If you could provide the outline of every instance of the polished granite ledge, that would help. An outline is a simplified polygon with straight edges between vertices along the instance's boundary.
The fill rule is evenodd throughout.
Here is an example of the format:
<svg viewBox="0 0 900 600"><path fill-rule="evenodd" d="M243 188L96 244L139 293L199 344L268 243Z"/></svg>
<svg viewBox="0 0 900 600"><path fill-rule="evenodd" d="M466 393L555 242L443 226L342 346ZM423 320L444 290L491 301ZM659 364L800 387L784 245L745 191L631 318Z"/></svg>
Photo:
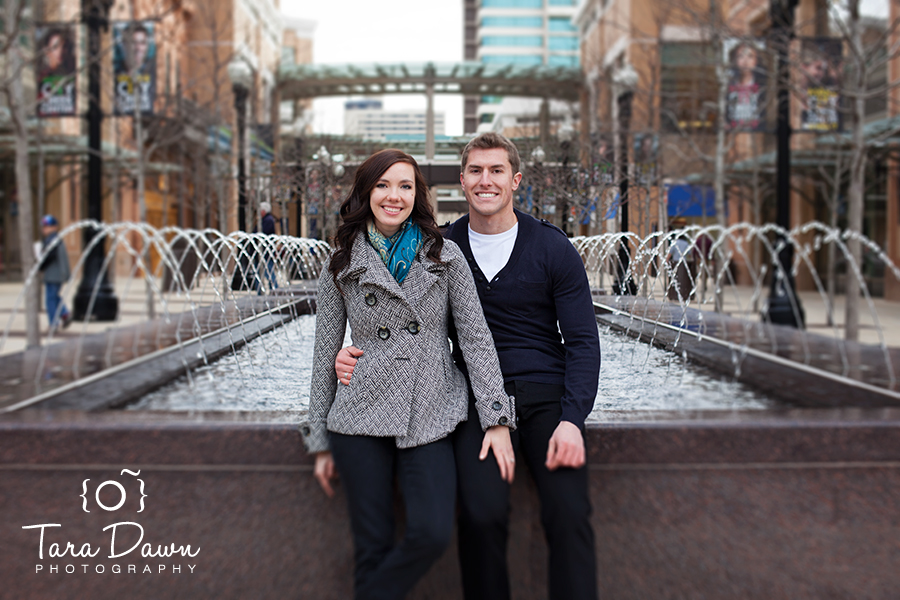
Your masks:
<svg viewBox="0 0 900 600"><path fill-rule="evenodd" d="M587 441L591 465L663 464L900 461L900 409L798 409L739 411L645 411L601 413L601 419L587 424ZM14 464L116 464L242 466L308 465L311 461L304 451L297 426L305 417L304 412L180 413L113 411L90 413L79 411L28 410L0 416L0 466Z"/></svg>
<svg viewBox="0 0 900 600"><path fill-rule="evenodd" d="M300 413L251 413L155 414L124 412L24 411L0 417L0 598L147 598L307 598L342 600L352 595L352 551L343 493L329 501L315 483L296 428ZM744 599L895 598L900 582L895 560L900 554L900 414L894 409L609 413L587 427L591 466L590 485L601 597L621 599L739 598ZM545 599L547 553L534 486L521 464L512 491L510 559L514 597L519 600ZM110 559L109 524L137 522L150 545L187 544L200 551L194 558L129 555ZM411 600L453 600L461 597L455 547L451 547L410 596ZM39 532L21 528L44 522L62 525L46 531L46 543L88 543L103 552L93 558L38 558ZM93 492L112 479L128 491L126 504L111 513L97 508L97 498L111 506L119 497L113 488ZM121 526L117 550L137 542L136 526ZM139 471L147 496L139 508L136 479L121 470ZM112 573L113 566L135 565L137 573Z"/></svg>

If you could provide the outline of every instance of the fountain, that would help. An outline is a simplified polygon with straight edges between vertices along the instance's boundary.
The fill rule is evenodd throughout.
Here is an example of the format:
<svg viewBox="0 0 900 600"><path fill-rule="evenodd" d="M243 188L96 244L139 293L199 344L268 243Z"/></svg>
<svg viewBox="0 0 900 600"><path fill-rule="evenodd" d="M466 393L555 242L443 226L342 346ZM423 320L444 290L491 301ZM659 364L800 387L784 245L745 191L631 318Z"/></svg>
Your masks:
<svg viewBox="0 0 900 600"><path fill-rule="evenodd" d="M327 501L315 485L296 430L302 368L272 369L291 359L301 366L311 333L315 283L327 246L308 240L120 224L103 226L107 266L117 265L115 285L125 315L115 328L88 322L49 338L42 348L9 353L5 345L22 306L17 302L0 344L4 357L0 373L0 505L11 528L7 544L17 555L0 562L0 577L14 597L47 597L58 594L133 596L138 572L149 567L155 576L140 580L142 595L188 597L282 595L340 598L349 595L352 554L343 503ZM804 289L790 304L805 313L806 331L771 324L764 319L766 278L780 275L772 227L693 228L629 240L634 253L625 276L634 281L637 296L613 296L620 235L573 239L589 274L605 351L601 387L607 374L630 390L629 374L655 374L647 390L679 389L683 402L674 406L641 403L617 404L615 388L603 389L587 432L601 590L612 598L877 596L900 585L893 569L893 489L900 485L900 424L895 306L874 296L860 271L849 271L863 283L860 339L846 339L839 312L840 290L822 283L815 265L830 246L841 257L848 236L812 222L786 234L797 250L791 272ZM153 544L190 544L200 554L162 559L144 556L38 558L38 531L22 528L52 522L64 529L46 529L47 543L68 541L110 547L108 524L137 522ZM536 598L544 588L546 555L533 486L521 472L514 487L511 562L530 565L514 579L515 597ZM460 596L455 557L450 551L414 591L413 598ZM900 279L900 272L874 245L862 240L886 277ZM696 363L708 371L705 386L717 402L698 401ZM260 256L274 258L277 288L259 275ZM678 236L688 241L680 261L666 261ZM764 392L737 405L748 386ZM66 228L62 237L77 236L83 223ZM151 407L154 395L162 394L163 406ZM165 391L179 377L181 391ZM105 410L131 402L131 410Z"/></svg>

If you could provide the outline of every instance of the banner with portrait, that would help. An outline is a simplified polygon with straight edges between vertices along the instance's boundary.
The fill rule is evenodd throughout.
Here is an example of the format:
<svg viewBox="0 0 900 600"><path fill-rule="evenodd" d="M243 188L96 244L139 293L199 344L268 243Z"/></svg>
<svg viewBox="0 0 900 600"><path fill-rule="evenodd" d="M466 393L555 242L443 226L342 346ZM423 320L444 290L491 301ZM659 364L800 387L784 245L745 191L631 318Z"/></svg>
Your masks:
<svg viewBox="0 0 900 600"><path fill-rule="evenodd" d="M113 22L113 69L115 108L115 115L134 115L137 109L143 114L152 114L155 100L156 82L156 46L154 38L154 23L151 21Z"/></svg>
<svg viewBox="0 0 900 600"><path fill-rule="evenodd" d="M636 185L648 187L656 183L657 175L658 149L658 136L653 133L636 133L633 138L634 170L634 175L633 180Z"/></svg>
<svg viewBox="0 0 900 600"><path fill-rule="evenodd" d="M731 130L742 131L764 131L766 127L765 113L766 105L766 87L768 74L764 65L764 58L765 45L763 41L732 38L724 41L723 47L728 67L728 79L726 114L726 123Z"/></svg>
<svg viewBox="0 0 900 600"><path fill-rule="evenodd" d="M75 116L77 88L76 81L76 61L73 26L66 24L45 24L35 27L36 70L37 116L41 118Z"/></svg>
<svg viewBox="0 0 900 600"><path fill-rule="evenodd" d="M817 132L838 132L843 130L840 89L843 67L843 47L842 40L837 38L801 38L794 79L800 97L801 107L798 130Z"/></svg>
<svg viewBox="0 0 900 600"><path fill-rule="evenodd" d="M616 179L613 162L614 158L613 135L604 133L596 136L596 146L595 161L592 179L592 184L597 186L606 187L614 185Z"/></svg>

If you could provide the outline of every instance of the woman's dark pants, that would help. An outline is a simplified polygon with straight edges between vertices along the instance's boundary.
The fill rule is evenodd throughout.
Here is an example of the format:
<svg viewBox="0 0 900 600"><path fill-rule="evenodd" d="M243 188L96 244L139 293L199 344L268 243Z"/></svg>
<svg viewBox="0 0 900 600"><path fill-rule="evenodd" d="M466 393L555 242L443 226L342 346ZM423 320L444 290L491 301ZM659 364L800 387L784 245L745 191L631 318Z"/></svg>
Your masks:
<svg viewBox="0 0 900 600"><path fill-rule="evenodd" d="M331 433L330 437L333 456L347 497L355 548L355 599L360 600L375 600L402 599L443 553L451 542L456 494L456 476L452 443L446 438L418 447L406 449L396 449L394 438L356 436ZM394 501L394 486L395 474L405 506L406 526L403 538L395 544Z"/></svg>

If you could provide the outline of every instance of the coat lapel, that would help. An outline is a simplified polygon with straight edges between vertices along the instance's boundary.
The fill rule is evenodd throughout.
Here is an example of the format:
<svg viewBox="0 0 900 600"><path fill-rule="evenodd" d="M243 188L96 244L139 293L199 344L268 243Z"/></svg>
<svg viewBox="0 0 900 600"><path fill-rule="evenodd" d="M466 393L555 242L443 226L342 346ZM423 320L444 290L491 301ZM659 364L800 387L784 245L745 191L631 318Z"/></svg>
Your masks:
<svg viewBox="0 0 900 600"><path fill-rule="evenodd" d="M366 240L365 233L361 231L355 239L351 252L350 262L339 277L343 281L359 277L359 285L368 285L380 287L392 295L398 297L408 304L406 297L396 280L392 276L376 251Z"/></svg>
<svg viewBox="0 0 900 600"><path fill-rule="evenodd" d="M439 280L446 266L430 262L424 257L430 247L430 243L423 244L406 277L402 288L387 269L377 252L366 240L365 233L361 232L357 236L352 247L350 262L339 277L342 281L358 277L360 285L370 285L380 287L390 294L402 300L415 315L415 308L433 285Z"/></svg>

